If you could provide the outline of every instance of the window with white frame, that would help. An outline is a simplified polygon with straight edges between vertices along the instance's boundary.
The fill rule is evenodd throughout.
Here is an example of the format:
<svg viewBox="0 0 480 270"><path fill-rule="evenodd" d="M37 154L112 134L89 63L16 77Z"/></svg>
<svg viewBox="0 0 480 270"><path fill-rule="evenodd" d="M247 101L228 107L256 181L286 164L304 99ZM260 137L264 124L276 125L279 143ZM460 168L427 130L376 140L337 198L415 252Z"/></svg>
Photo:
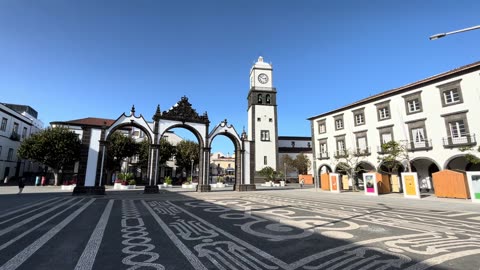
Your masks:
<svg viewBox="0 0 480 270"><path fill-rule="evenodd" d="M7 118L2 118L2 121L0 127L0 131L6 131L6 128L8 120Z"/></svg>
<svg viewBox="0 0 480 270"><path fill-rule="evenodd" d="M418 148L427 148L425 147L431 148L431 145L428 143L427 138L427 133L425 123L426 118L422 119L419 119L415 121L411 121L406 124L408 124L409 132L410 143L408 145L409 148L417 149Z"/></svg>
<svg viewBox="0 0 480 270"><path fill-rule="evenodd" d="M320 152L320 153L324 154L327 153L327 143L325 142L320 142L319 148Z"/></svg>
<svg viewBox="0 0 480 270"><path fill-rule="evenodd" d="M327 133L326 132L326 125L325 120L321 120L323 121L319 121L318 124L319 134Z"/></svg>
<svg viewBox="0 0 480 270"><path fill-rule="evenodd" d="M408 94L409 95L401 96L404 98L405 102L406 114L408 115L416 113L422 112L422 105L421 94L422 90L416 92Z"/></svg>
<svg viewBox="0 0 480 270"><path fill-rule="evenodd" d="M334 118L335 130L339 130L344 129L344 125L343 114L339 114L341 115L334 116Z"/></svg>
<svg viewBox="0 0 480 270"><path fill-rule="evenodd" d="M262 130L261 133L261 141L270 141L269 131L267 130Z"/></svg>
<svg viewBox="0 0 480 270"><path fill-rule="evenodd" d="M381 120L385 120L390 118L390 114L389 107L383 107L378 110L379 118Z"/></svg>
<svg viewBox="0 0 480 270"><path fill-rule="evenodd" d="M357 137L357 147L360 152L364 153L367 149L367 138L364 136L360 137Z"/></svg>
<svg viewBox="0 0 480 270"><path fill-rule="evenodd" d="M389 126L387 126L379 128L380 145L382 145L389 142L394 140L393 131L393 125Z"/></svg>
<svg viewBox="0 0 480 270"><path fill-rule="evenodd" d="M408 111L410 114L413 113L421 111L421 104L419 99L413 99L408 101L407 102Z"/></svg>
<svg viewBox="0 0 480 270"><path fill-rule="evenodd" d="M355 126L365 125L365 117L364 108L360 108L360 109L353 110L354 122Z"/></svg>
<svg viewBox="0 0 480 270"><path fill-rule="evenodd" d="M375 105L377 109L377 113L378 121L381 121L386 120L391 118L391 116L389 104L390 101L386 101L379 103L375 104Z"/></svg>
<svg viewBox="0 0 480 270"><path fill-rule="evenodd" d="M384 144L389 142L393 140L393 138L392 133L388 133L390 132L386 133L382 133L381 136L381 143Z"/></svg>
<svg viewBox="0 0 480 270"><path fill-rule="evenodd" d="M18 132L19 124L15 122L14 121L13 132L13 133L18 134Z"/></svg>
<svg viewBox="0 0 480 270"><path fill-rule="evenodd" d="M415 128L411 129L412 136L413 140L413 144L415 148L419 148L426 147L426 140L425 131L423 127L418 127L420 128Z"/></svg>
<svg viewBox="0 0 480 270"><path fill-rule="evenodd" d="M337 151L337 155L341 156L346 154L346 150L345 137L343 136L339 137L337 137L336 140Z"/></svg>
<svg viewBox="0 0 480 270"><path fill-rule="evenodd" d="M448 136L448 138L444 139L444 145L468 144L475 143L471 140L469 132L469 127L467 119L467 111L462 111L464 112L459 112L450 114L440 115L445 118L445 122Z"/></svg>
<svg viewBox="0 0 480 270"><path fill-rule="evenodd" d="M28 131L26 127L24 127L22 133L22 139L26 138L27 134L27 130Z"/></svg>
<svg viewBox="0 0 480 270"><path fill-rule="evenodd" d="M13 159L13 151L15 151L11 148L10 147L8 153L7 157L7 161L12 161Z"/></svg>
<svg viewBox="0 0 480 270"><path fill-rule="evenodd" d="M338 119L336 120L335 121L335 126L336 130L344 129L343 128L343 119Z"/></svg>
<svg viewBox="0 0 480 270"><path fill-rule="evenodd" d="M464 120L457 120L448 123L449 127L450 135L452 139L458 143L462 143L466 142L467 133L465 125ZM466 139L461 139L464 138Z"/></svg>
<svg viewBox="0 0 480 270"><path fill-rule="evenodd" d="M460 85L461 79L446 84L437 86L439 88L441 97L442 106L444 107L453 105L463 103L462 90Z"/></svg>
<svg viewBox="0 0 480 270"><path fill-rule="evenodd" d="M323 139L319 141L319 158L322 159L327 159L328 157L327 139Z"/></svg>
<svg viewBox="0 0 480 270"><path fill-rule="evenodd" d="M363 113L357 113L359 114L355 114L354 119L355 117L355 124L356 126L365 124L365 117Z"/></svg>
<svg viewBox="0 0 480 270"><path fill-rule="evenodd" d="M460 97L458 89L454 88L454 89L447 90L443 92L444 100L447 105L449 104L458 103L460 102Z"/></svg>

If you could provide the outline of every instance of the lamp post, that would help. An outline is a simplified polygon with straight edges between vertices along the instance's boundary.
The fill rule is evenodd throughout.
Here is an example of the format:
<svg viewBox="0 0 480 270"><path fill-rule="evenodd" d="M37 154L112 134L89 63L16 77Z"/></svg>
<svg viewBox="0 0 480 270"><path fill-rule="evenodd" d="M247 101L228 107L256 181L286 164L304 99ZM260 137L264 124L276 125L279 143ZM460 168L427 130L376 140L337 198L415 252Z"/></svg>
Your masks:
<svg viewBox="0 0 480 270"><path fill-rule="evenodd" d="M193 184L193 169L194 159L191 159L191 179L190 179Z"/></svg>
<svg viewBox="0 0 480 270"><path fill-rule="evenodd" d="M475 26L458 30L449 32L436 34L429 37L430 40L435 40L444 37L448 35L455 34L459 33L473 30L478 29L480 29L480 25L476 25L478 26Z"/></svg>

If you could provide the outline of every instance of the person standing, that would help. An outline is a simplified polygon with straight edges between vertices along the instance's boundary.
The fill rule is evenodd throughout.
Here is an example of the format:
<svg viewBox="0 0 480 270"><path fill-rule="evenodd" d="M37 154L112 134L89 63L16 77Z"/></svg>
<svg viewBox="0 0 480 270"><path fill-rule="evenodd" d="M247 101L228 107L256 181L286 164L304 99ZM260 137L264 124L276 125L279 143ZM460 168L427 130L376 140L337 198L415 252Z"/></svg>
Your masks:
<svg viewBox="0 0 480 270"><path fill-rule="evenodd" d="M304 183L304 179L302 178L301 177L300 184L300 188L303 188Z"/></svg>
<svg viewBox="0 0 480 270"><path fill-rule="evenodd" d="M24 178L20 178L18 182L19 191L18 194L21 194L25 186Z"/></svg>

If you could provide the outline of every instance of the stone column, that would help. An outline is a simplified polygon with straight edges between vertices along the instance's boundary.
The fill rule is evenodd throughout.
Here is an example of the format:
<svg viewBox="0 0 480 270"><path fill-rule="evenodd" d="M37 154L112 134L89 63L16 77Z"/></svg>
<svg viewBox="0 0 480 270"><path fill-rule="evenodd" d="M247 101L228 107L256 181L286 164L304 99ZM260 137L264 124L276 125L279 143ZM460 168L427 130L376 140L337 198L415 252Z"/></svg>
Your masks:
<svg viewBox="0 0 480 270"><path fill-rule="evenodd" d="M210 154L211 148L207 148L205 147L201 149L201 150L199 166L199 183L197 186L197 191L200 192L207 192L211 191L211 187L208 180L208 175L211 173L209 172Z"/></svg>

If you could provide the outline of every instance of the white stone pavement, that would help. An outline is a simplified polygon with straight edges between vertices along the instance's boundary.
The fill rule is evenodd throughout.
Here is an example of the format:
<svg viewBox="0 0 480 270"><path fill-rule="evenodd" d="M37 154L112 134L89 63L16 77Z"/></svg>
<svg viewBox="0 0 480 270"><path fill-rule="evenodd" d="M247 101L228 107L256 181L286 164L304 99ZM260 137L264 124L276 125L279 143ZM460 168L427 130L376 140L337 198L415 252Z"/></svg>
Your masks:
<svg viewBox="0 0 480 270"><path fill-rule="evenodd" d="M314 200L322 198L329 199L338 199L339 202L365 204L378 204L395 205L395 207L418 208L423 208L443 210L449 210L473 212L480 213L480 204L473 203L470 199L439 198L432 194L426 194L420 199L412 199L404 198L402 194L397 193L383 194L377 197L367 196L362 192L351 192L333 193L319 189L316 189L312 186L307 186L301 190L297 185L293 184L286 187L264 188L259 185L256 192L266 192L286 196ZM233 192L239 195L243 193L231 191L231 188L225 188L213 189L213 192L203 194L203 193L196 194L195 190L185 189L176 186L166 190L176 193L183 193L193 195L192 197L206 197L218 195L221 196ZM24 194L49 193L57 193L67 195L73 192L69 190L63 190L58 186L26 186L23 191ZM112 186L106 186L107 196L109 192L125 192L125 195L134 194L138 197L143 190L143 186L139 186L134 190L114 190ZM0 186L0 195L13 194L17 194L19 190L17 186ZM155 196L155 194L151 194L147 197Z"/></svg>

